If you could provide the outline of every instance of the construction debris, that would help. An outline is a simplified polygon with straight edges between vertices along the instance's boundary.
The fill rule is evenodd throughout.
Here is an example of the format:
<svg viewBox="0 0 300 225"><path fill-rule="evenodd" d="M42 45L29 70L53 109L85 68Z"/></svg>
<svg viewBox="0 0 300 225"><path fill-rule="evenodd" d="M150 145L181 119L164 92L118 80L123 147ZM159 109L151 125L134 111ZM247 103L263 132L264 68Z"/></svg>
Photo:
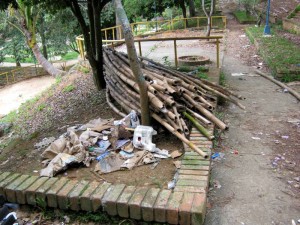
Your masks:
<svg viewBox="0 0 300 225"><path fill-rule="evenodd" d="M209 156L188 140L189 130L187 123L183 118L188 118L195 124L197 129L210 139L215 138L207 130L207 125L212 123L222 130L229 128L226 124L213 115L214 103L219 96L235 104L244 109L245 107L238 102L235 98L243 99L242 97L218 85L196 77L167 68L160 64L146 58L140 57L140 63L146 82L148 89L148 95L150 104L151 116L163 126L191 148L205 158ZM140 114L139 99L139 88L134 79L134 76L130 68L127 55L115 51L111 49L105 48L103 53L104 57L105 78L107 85L107 102L114 111L124 117L124 112L129 113L134 110Z"/></svg>
<svg viewBox="0 0 300 225"><path fill-rule="evenodd" d="M50 144L41 155L44 160L43 163L46 167L40 171L40 176L52 177L68 168L71 164L83 164L89 168L91 161L98 161L93 171L101 174L108 173L120 170L131 169L137 166L153 163L153 169L157 166L161 159L165 159L170 157L169 151L164 149L160 150L152 141L152 135L157 133L152 127L140 126L138 117L135 117L136 111L132 111L121 120L117 121L112 120L103 120L101 119L93 120L84 125L80 125L68 128L66 132ZM179 152L176 154L183 154Z"/></svg>

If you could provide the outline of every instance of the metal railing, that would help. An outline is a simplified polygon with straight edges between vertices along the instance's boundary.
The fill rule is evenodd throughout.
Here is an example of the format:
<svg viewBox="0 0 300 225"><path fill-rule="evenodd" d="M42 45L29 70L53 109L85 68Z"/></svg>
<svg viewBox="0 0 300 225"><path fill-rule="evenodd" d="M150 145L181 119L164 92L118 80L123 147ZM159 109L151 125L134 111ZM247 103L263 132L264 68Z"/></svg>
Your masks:
<svg viewBox="0 0 300 225"><path fill-rule="evenodd" d="M174 60L176 68L178 67L177 41L182 40L204 40L202 39L209 40L215 40L216 48L216 65L218 69L220 66L220 39L224 38L221 36L211 36L209 37L181 37L165 38L161 38L141 39L136 39L133 41L138 43L139 55L139 56L143 56L142 53L142 48L141 43L144 42L164 41L173 41L174 45L173 44L174 56ZM104 40L102 41L108 44L114 48L115 44L116 43L120 44L121 43L125 43L125 40Z"/></svg>
<svg viewBox="0 0 300 225"><path fill-rule="evenodd" d="M33 65L31 66L25 67L21 67L7 71L0 73L0 86L4 86L8 84L14 83L28 78L38 76L45 75L46 73L43 68L38 65Z"/></svg>
<svg viewBox="0 0 300 225"><path fill-rule="evenodd" d="M149 21L132 23L130 24L132 31L135 36L140 35L144 35L153 33L157 33L159 31L170 31L179 29L207 27L207 17L193 17L191 18L178 18L170 20ZM223 36L211 36L209 37L188 37L176 38L136 39L135 42L138 42L139 48L139 53L141 57L142 55L141 42L158 41L174 41L175 64L176 68L178 65L176 40L183 40L212 39L216 40L216 62L218 69L220 65L219 54L219 46L220 40ZM115 27L105 28L101 30L102 38L102 42L106 45L111 45L113 46L117 43L124 43L125 41L122 35L122 26L113 26ZM216 27L226 29L227 23L226 16L211 16L211 24L212 28ZM76 37L76 40L80 54L80 56L83 60L85 58L84 53L84 39L82 35Z"/></svg>

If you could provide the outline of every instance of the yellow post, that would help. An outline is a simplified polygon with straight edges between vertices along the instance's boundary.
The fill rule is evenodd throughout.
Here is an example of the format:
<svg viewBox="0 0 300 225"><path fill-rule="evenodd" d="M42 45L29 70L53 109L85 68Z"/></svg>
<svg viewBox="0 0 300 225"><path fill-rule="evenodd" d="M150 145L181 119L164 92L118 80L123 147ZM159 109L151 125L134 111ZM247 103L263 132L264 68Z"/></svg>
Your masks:
<svg viewBox="0 0 300 225"><path fill-rule="evenodd" d="M83 60L84 58L84 53L83 40L80 40L81 56Z"/></svg>
<svg viewBox="0 0 300 225"><path fill-rule="evenodd" d="M105 30L105 40L108 40L107 35L107 30Z"/></svg>
<svg viewBox="0 0 300 225"><path fill-rule="evenodd" d="M115 28L112 29L113 35L113 40L115 40Z"/></svg>
<svg viewBox="0 0 300 225"><path fill-rule="evenodd" d="M221 67L220 66L219 53L219 40L217 37L216 41L216 45L217 55L217 68Z"/></svg>
<svg viewBox="0 0 300 225"><path fill-rule="evenodd" d="M139 55L142 56L141 42L139 41L138 40L139 51Z"/></svg>
<svg viewBox="0 0 300 225"><path fill-rule="evenodd" d="M174 40L174 47L175 61L175 66L177 69L178 65L177 53L177 49L176 40Z"/></svg>
<svg viewBox="0 0 300 225"><path fill-rule="evenodd" d="M123 39L122 38L121 26L118 27L119 31L119 39Z"/></svg>

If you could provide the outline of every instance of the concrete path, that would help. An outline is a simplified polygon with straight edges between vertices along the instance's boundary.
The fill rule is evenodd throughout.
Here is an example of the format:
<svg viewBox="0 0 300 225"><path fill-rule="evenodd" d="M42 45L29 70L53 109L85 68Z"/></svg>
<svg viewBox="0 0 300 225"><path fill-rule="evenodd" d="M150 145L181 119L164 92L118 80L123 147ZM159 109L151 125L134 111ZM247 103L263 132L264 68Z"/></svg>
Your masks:
<svg viewBox="0 0 300 225"><path fill-rule="evenodd" d="M30 99L34 97L49 87L55 82L55 78L54 78L50 76L41 76L43 77L38 77L30 79L25 80L11 85L9 85L1 89L0 90L0 118L5 115L9 113L11 111L18 109L21 104Z"/></svg>
<svg viewBox="0 0 300 225"><path fill-rule="evenodd" d="M279 225L293 224L292 219L297 223L300 218L300 207L299 194L284 180L288 176L295 177L299 176L299 166L296 161L295 167L290 170L281 169L271 164L275 157L285 155L285 163L289 163L287 159L290 150L295 152L294 159L288 159L292 162L298 157L300 150L299 142L300 132L295 130L292 124L287 121L291 119L300 118L300 106L294 97L287 93L283 93L279 87L267 80L259 76L253 76L253 68L243 65L240 60L229 55L225 52L222 69L226 76L226 83L247 99L241 103L246 106L246 110L242 110L231 104L222 109L230 129L223 135L224 139L221 143L221 151L226 154L223 160L214 163L212 173L212 183L216 182L220 184L220 188L214 188L209 194L209 201L212 207L208 210L205 225L237 225L241 224L250 225ZM250 75L235 77L230 74L244 72ZM231 153L236 150L240 153L237 155ZM288 140L283 140L282 136L288 136ZM283 149L287 150L286 155L282 153ZM297 182L291 178L293 185Z"/></svg>

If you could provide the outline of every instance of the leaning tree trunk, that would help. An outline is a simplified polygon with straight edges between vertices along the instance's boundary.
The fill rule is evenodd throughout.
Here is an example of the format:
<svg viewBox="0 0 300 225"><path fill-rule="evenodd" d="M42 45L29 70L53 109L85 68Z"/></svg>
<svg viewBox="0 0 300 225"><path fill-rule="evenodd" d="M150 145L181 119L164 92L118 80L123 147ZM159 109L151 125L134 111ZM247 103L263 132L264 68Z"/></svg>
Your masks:
<svg viewBox="0 0 300 225"><path fill-rule="evenodd" d="M150 125L150 116L149 103L147 86L144 75L143 75L138 58L134 43L134 40L129 21L122 5L121 0L115 0L115 7L116 13L122 25L124 36L126 43L128 56L130 64L131 69L134 75L136 83L138 84L140 97L140 102L141 114L142 124L145 125Z"/></svg>
<svg viewBox="0 0 300 225"><path fill-rule="evenodd" d="M41 52L37 44L34 44L32 48L31 48L34 55L38 62L43 68L43 69L47 71L50 75L55 77L62 74L63 72L55 67L47 60Z"/></svg>
<svg viewBox="0 0 300 225"><path fill-rule="evenodd" d="M31 32L27 30L26 25L22 26L28 45L32 50L32 51L38 62L43 68L43 69L47 71L50 75L55 77L62 74L64 72L54 67L54 65L52 64L44 57L37 44L32 38L32 36Z"/></svg>
<svg viewBox="0 0 300 225"><path fill-rule="evenodd" d="M27 27L26 18L25 18L19 14L20 16L20 26L25 36L27 43L27 44L32 51L38 62L50 75L55 77L64 73L60 70L54 67L54 65L52 64L44 57L37 44L34 31L30 30L31 29ZM33 26L30 27L33 29Z"/></svg>

